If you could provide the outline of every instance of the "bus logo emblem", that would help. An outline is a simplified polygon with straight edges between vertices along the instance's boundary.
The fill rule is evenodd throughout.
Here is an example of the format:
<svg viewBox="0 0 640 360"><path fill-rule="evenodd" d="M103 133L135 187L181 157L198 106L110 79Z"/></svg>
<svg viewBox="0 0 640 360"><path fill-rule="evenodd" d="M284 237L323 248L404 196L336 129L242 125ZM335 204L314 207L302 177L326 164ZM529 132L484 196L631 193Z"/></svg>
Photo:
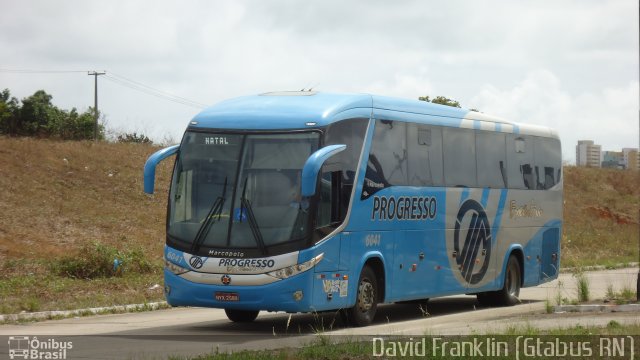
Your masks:
<svg viewBox="0 0 640 360"><path fill-rule="evenodd" d="M194 269L200 269L203 265L204 262L203 262L202 258L201 258L197 256L194 256L190 258L189 263Z"/></svg>
<svg viewBox="0 0 640 360"><path fill-rule="evenodd" d="M221 277L221 281L223 285L229 285L231 282L231 278L230 276L225 274Z"/></svg>
<svg viewBox="0 0 640 360"><path fill-rule="evenodd" d="M463 278L468 284L476 284L480 282L484 276L488 268L491 254L491 227L485 211L480 203L472 199L468 199L463 203L458 212L455 225L454 236L454 248L456 255L456 262ZM464 239L460 240L463 235Z"/></svg>

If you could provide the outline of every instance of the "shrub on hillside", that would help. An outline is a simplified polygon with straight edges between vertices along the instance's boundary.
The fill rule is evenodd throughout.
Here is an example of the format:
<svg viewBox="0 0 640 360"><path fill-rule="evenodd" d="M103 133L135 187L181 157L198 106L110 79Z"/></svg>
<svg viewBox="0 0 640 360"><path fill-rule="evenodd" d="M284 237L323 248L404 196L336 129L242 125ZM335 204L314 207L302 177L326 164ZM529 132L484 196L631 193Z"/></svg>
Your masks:
<svg viewBox="0 0 640 360"><path fill-rule="evenodd" d="M143 273L150 273L155 270L153 265L145 256L141 249L134 249L125 251L121 251L111 246L95 242L85 246L76 254L63 257L54 261L51 265L51 270L59 276L82 279L86 279L101 278L119 276L126 272Z"/></svg>
<svg viewBox="0 0 640 360"><path fill-rule="evenodd" d="M135 132L131 133L127 133L121 134L117 136L117 141L121 143L135 143L148 144L152 144L152 142L147 136L143 134L139 134L139 135Z"/></svg>

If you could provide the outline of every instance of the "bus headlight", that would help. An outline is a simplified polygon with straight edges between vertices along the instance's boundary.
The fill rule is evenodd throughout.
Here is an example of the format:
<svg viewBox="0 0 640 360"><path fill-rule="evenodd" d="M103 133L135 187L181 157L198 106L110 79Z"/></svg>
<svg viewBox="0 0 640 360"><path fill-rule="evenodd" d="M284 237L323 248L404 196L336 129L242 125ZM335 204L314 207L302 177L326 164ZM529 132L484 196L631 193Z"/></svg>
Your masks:
<svg viewBox="0 0 640 360"><path fill-rule="evenodd" d="M303 263L294 265L274 271L267 273L269 275L281 279L285 279L298 274L306 271L314 267L318 263L322 260L324 254L323 253L315 257L310 260Z"/></svg>
<svg viewBox="0 0 640 360"><path fill-rule="evenodd" d="M165 259L165 268L170 271L176 275L179 275L188 272L189 270L178 265Z"/></svg>

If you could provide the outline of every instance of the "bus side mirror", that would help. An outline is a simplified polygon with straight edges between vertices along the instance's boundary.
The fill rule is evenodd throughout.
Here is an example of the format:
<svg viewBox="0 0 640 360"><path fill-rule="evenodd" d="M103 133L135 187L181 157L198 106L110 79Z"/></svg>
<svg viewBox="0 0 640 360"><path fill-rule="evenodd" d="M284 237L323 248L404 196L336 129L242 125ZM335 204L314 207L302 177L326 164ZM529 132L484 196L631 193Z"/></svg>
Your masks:
<svg viewBox="0 0 640 360"><path fill-rule="evenodd" d="M327 159L346 149L346 145L342 144L335 145L331 145L323 147L312 154L307 160L302 170L301 181L301 195L304 197L310 197L315 195L316 191L318 175L322 166Z"/></svg>
<svg viewBox="0 0 640 360"><path fill-rule="evenodd" d="M155 180L155 171L157 164L166 158L170 156L175 154L179 149L179 145L174 145L160 150L151 155L147 160L144 167L144 192L148 194L153 194L154 190Z"/></svg>

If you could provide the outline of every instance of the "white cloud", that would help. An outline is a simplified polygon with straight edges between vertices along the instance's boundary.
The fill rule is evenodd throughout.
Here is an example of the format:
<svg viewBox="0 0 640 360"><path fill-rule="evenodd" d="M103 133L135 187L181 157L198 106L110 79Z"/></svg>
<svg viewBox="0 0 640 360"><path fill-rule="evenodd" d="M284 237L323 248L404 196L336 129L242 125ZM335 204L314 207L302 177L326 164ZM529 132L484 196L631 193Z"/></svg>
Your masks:
<svg viewBox="0 0 640 360"><path fill-rule="evenodd" d="M627 132L620 129L637 118L637 101L621 105L621 100L634 96L629 88L638 78L638 32L637 1L560 0L544 4L498 0L479 2L456 0L407 0L399 4L386 1L348 1L330 0L310 2L287 0L221 2L160 0L135 1L115 0L105 3L80 0L4 2L0 17L0 68L108 70L159 89L203 103L214 103L226 98L272 90L288 90L317 85L318 91L367 92L411 98L443 95L496 115L522 117L558 127L558 122L571 124L567 130L585 132L602 127L602 117L611 125L599 132L621 131L607 136L628 143ZM149 131L157 139L168 133L177 138L197 110L139 93L102 79L100 83L100 105L114 128ZM43 88L52 94L58 106L85 108L93 104L93 80L85 75L24 75L0 73L0 88L9 88L19 99Z"/></svg>
<svg viewBox="0 0 640 360"><path fill-rule="evenodd" d="M638 137L639 85L638 81L630 81L626 86L604 89L572 95L563 88L557 76L547 70L538 70L530 73L517 85L508 89L501 89L489 84L485 85L478 95L473 97L470 104L484 112L514 121L542 125L558 129L563 143L563 153L566 160L575 161L575 146L578 139L590 139L601 145L607 150L619 150L623 147L638 147Z"/></svg>
<svg viewBox="0 0 640 360"><path fill-rule="evenodd" d="M387 79L375 82L369 85L364 87L363 91L369 93L380 95L400 97L417 99L420 96L433 94L434 90L425 69L423 69L414 74L397 74L391 79Z"/></svg>

